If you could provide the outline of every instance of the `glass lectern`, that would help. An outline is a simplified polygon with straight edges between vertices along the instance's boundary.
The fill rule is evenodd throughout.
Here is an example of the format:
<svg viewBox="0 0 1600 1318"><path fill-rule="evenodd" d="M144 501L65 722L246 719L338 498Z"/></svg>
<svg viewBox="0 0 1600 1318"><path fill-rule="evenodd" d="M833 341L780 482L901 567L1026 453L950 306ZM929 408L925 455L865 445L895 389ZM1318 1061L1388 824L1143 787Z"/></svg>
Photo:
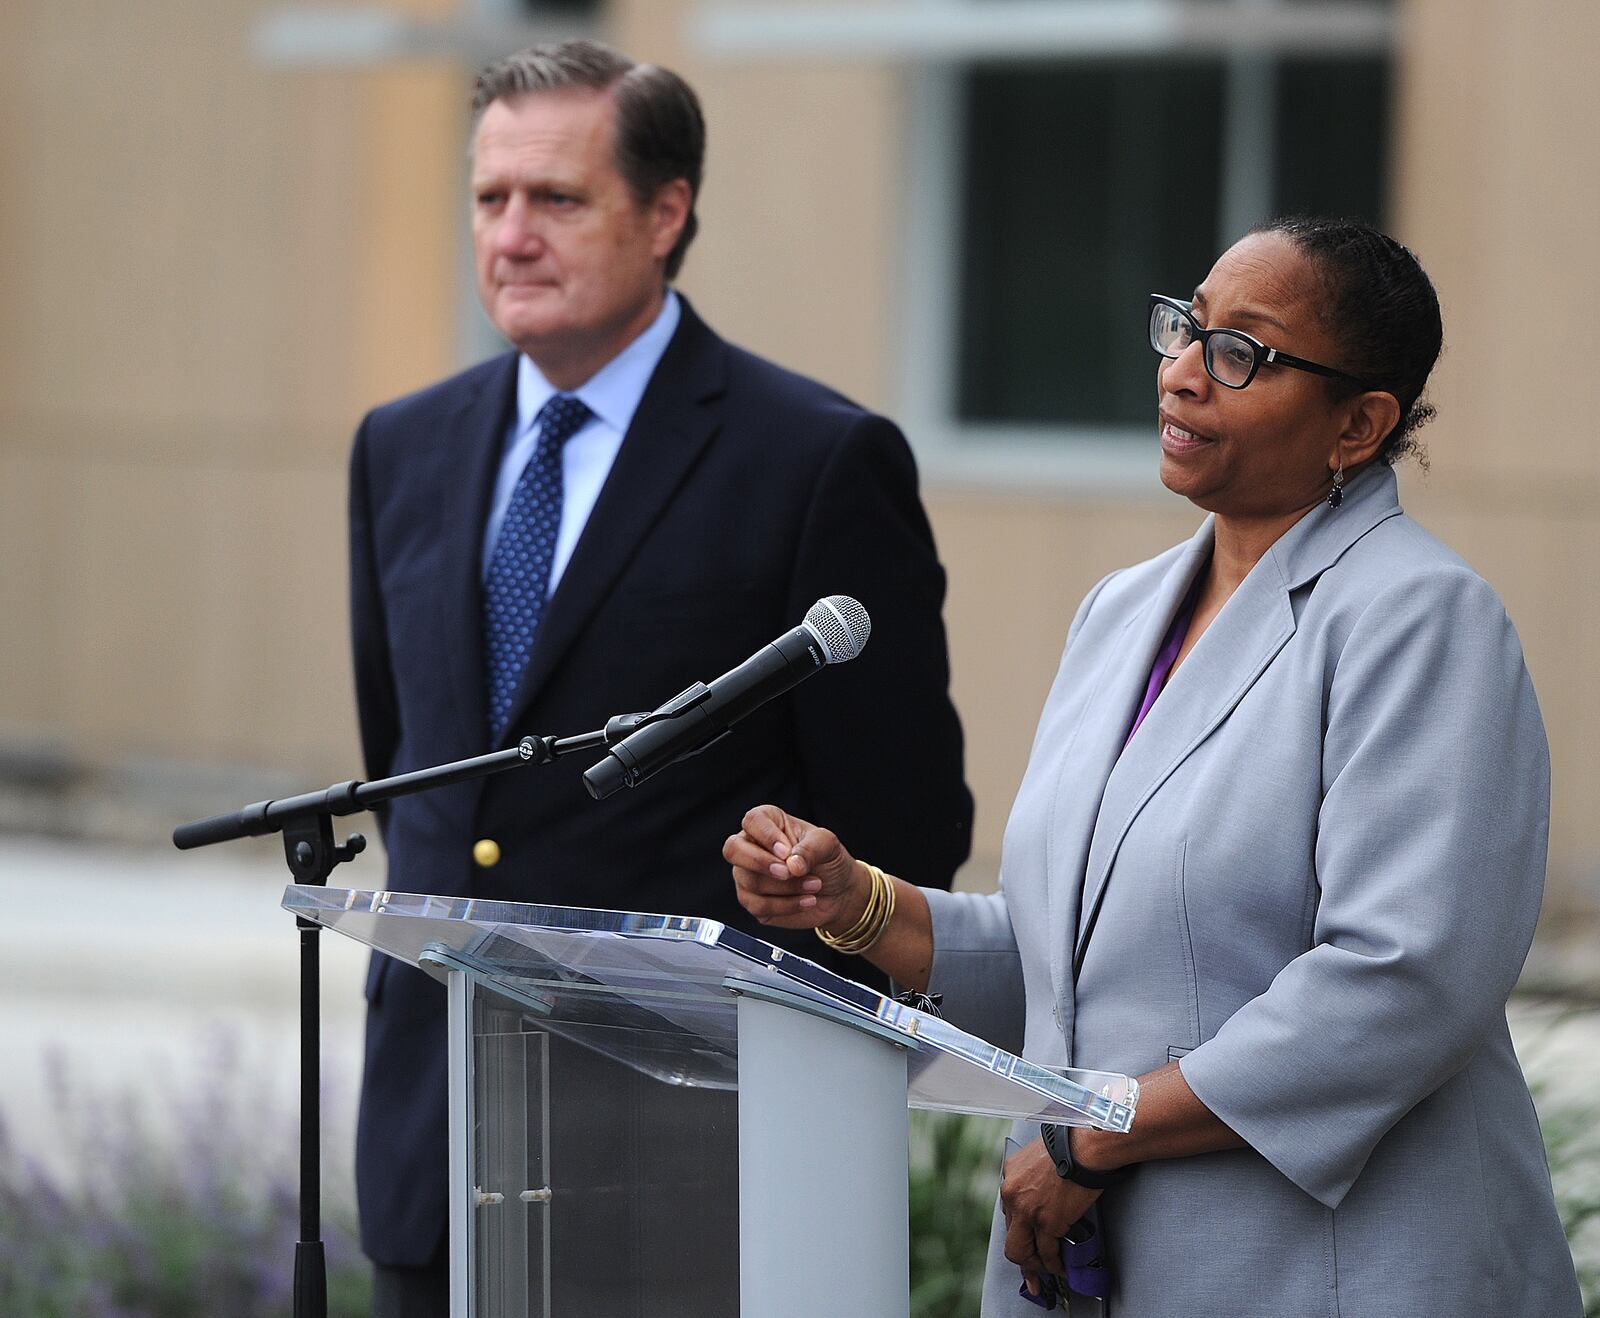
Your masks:
<svg viewBox="0 0 1600 1318"><path fill-rule="evenodd" d="M452 1318L814 1318L824 1315L893 1318L908 1313L907 1106L1128 1129L1138 1086L1127 1075L1040 1067L965 1033L934 1015L882 996L719 922L691 918L290 885L283 904L289 911L424 969L446 984L449 1004Z"/></svg>

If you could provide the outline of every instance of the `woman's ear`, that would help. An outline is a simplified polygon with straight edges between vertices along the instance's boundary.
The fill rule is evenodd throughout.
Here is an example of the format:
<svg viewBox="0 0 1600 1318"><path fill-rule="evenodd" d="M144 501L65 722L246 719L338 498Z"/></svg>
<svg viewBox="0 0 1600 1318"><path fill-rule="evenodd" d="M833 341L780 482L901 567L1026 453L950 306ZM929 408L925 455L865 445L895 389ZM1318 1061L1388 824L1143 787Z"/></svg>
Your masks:
<svg viewBox="0 0 1600 1318"><path fill-rule="evenodd" d="M1340 434L1337 461L1347 470L1361 466L1375 457L1385 438L1399 425L1402 418L1398 400L1391 392L1372 390L1358 395L1345 404L1345 424Z"/></svg>

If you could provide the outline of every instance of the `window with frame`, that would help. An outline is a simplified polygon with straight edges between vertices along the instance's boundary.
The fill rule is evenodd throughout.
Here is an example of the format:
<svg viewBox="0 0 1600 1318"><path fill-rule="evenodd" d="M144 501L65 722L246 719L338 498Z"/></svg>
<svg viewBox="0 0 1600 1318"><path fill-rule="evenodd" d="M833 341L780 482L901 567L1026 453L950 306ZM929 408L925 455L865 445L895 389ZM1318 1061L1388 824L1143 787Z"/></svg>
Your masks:
<svg viewBox="0 0 1600 1318"><path fill-rule="evenodd" d="M1336 213L1386 223L1394 74L1394 0L1142 0L947 0L939 55L920 64L910 84L908 180L902 265L899 405L930 474L983 484L1064 480L1076 485L1145 489L1152 477L1137 441L1148 436L1154 364L1146 339L1146 297L1152 291L1186 295L1222 250L1255 223L1284 212Z"/></svg>
<svg viewBox="0 0 1600 1318"><path fill-rule="evenodd" d="M1283 213L1332 213L1385 222L1391 89L1389 60L1371 56L1298 56L1274 60L1123 58L969 70L962 86L955 411L960 425L1036 425L1111 428L1143 422L1149 416L1154 367L1145 332L1146 295L1153 291L1187 296L1218 254L1251 224Z"/></svg>

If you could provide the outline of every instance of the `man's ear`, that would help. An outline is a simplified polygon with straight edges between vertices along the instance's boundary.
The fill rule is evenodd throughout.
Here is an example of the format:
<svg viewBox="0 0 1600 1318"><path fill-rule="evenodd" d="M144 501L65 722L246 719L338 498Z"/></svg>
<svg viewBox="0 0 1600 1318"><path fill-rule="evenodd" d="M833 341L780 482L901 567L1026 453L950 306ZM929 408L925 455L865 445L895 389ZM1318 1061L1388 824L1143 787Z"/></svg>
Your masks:
<svg viewBox="0 0 1600 1318"><path fill-rule="evenodd" d="M689 182L681 177L661 184L648 206L652 231L652 254L658 259L665 260L672 251L684 229L692 206L692 197Z"/></svg>

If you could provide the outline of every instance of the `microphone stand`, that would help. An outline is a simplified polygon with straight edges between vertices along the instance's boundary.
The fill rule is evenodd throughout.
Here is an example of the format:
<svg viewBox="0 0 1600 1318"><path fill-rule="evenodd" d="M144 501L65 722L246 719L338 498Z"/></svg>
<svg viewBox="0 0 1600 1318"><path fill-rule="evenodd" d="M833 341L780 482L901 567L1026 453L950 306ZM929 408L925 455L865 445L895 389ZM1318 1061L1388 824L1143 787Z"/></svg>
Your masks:
<svg viewBox="0 0 1600 1318"><path fill-rule="evenodd" d="M234 812L179 825L172 834L175 847L185 850L239 838L281 832L286 861L296 883L323 886L332 870L365 850L366 838L354 832L340 845L334 840L333 817L364 811L393 798L533 764L548 764L564 754L607 747L651 718L646 714L613 717L603 730L564 738L528 735L512 748L371 782L353 780L289 798L258 802ZM299 1235L295 1252L293 1318L327 1318L326 1265L320 1218L320 1023L319 924L297 916L300 939L301 1094Z"/></svg>

